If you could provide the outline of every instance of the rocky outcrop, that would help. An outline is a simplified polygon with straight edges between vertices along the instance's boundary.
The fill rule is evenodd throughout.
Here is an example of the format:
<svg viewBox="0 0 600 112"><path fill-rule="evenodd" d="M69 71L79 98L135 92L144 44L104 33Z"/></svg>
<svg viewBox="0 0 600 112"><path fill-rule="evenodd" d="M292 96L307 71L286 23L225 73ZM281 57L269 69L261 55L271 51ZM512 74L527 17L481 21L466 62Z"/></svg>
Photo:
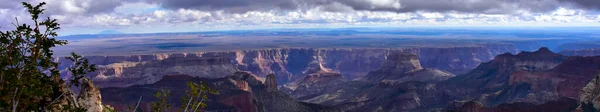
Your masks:
<svg viewBox="0 0 600 112"><path fill-rule="evenodd" d="M584 111L584 112L599 111L600 111L600 74L599 74L584 87L583 88L579 96L579 101L581 102L580 109Z"/></svg>
<svg viewBox="0 0 600 112"><path fill-rule="evenodd" d="M219 91L219 94L209 96L209 100L206 101L208 107L205 111L235 111L258 112L302 112L325 111L329 110L334 111L337 109L333 108L329 108L313 104L304 103L296 101L294 98L280 92L275 88L269 87L264 83L256 79L255 76L246 72L238 72L223 78L218 78L214 79L193 77L185 75L175 75L165 76L159 81L153 84L139 85L122 88L111 87L107 88L102 88L103 94L107 94L104 99L104 103L112 105L118 110L126 110L126 105L135 103L139 97L130 97L133 96L143 96L141 107L147 107L148 103L154 100L152 95L161 88L170 90L172 94L168 99L171 99L170 102L178 102L179 97L185 94L185 82L203 82L210 87ZM182 104L174 103L173 107L180 107ZM246 86L239 86L241 85L248 85ZM269 77L265 80L268 81Z"/></svg>
<svg viewBox="0 0 600 112"><path fill-rule="evenodd" d="M98 73L90 75L99 87L120 87L129 86L137 84L148 84L159 80L164 75L193 75L203 77L223 77L221 76L211 76L217 73L212 73L209 71L224 71L228 73L235 70L248 71L260 77L264 77L271 73L275 74L278 82L281 84L289 83L305 76L304 71L310 68L310 64L317 62L322 64L325 68L329 68L335 71L339 71L342 76L347 79L354 79L361 78L369 72L380 68L390 53L395 52L404 52L417 54L421 65L425 68L434 68L456 74L464 73L476 67L479 63L489 61L496 55L508 52L515 53L520 52L511 44L484 44L465 47L416 47L394 48L383 48L379 49L369 48L355 49L349 48L343 49L325 48L321 49L301 48L287 48L233 51L227 52L209 52L187 53L158 54L148 55L112 56L86 56L92 64L99 65ZM202 65L202 60L206 60L206 58L223 58L222 62L228 62L232 67L228 65ZM145 64L175 62L178 60L185 60L190 65L174 65L177 67L171 67L154 64L155 66L148 66ZM62 57L56 60L62 63L59 66L63 73L68 74L66 68L70 66L70 62ZM191 62L201 61L196 63Z"/></svg>
<svg viewBox="0 0 600 112"><path fill-rule="evenodd" d="M265 80L264 83L265 86L272 89L277 90L278 86L277 88L278 84L277 86L277 81L274 74L270 74L268 75L267 75Z"/></svg>
<svg viewBox="0 0 600 112"><path fill-rule="evenodd" d="M80 91L78 97L77 96L78 100L79 106L83 108L86 108L88 112L103 112L102 98L99 89L94 85L92 81L89 80L84 78L82 81L82 83Z"/></svg>
<svg viewBox="0 0 600 112"><path fill-rule="evenodd" d="M63 111L62 109L68 107L72 108L77 107L85 109L89 112L103 112L104 106L102 103L102 99L101 94L99 90L93 83L93 82L85 78L81 80L80 91L78 95L74 94L66 84L64 81L57 79L59 78L54 78L53 81L58 84L58 88L53 88L56 94L53 96L59 99L57 99L49 106L49 110L54 111Z"/></svg>
<svg viewBox="0 0 600 112"><path fill-rule="evenodd" d="M383 65L378 69L369 73L369 74L362 79L373 82L378 82L384 80L392 80L404 82L409 81L435 82L443 81L454 76L453 74L439 70L431 68L423 69L420 64L417 55L406 53L391 53L387 58Z"/></svg>

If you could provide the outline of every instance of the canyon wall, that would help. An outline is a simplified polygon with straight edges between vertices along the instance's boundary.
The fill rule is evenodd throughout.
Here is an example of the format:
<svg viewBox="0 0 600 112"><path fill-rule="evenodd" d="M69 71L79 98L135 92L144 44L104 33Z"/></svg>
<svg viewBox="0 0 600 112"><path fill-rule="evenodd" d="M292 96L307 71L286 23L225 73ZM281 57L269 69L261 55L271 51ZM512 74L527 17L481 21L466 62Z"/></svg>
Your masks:
<svg viewBox="0 0 600 112"><path fill-rule="evenodd" d="M435 68L453 73L458 75L467 72L483 62L492 60L496 55L508 52L515 54L520 51L512 44L481 44L481 45L462 47L418 47L396 48L382 48L378 49L364 48L323 49L301 48L286 48L232 51L222 52L175 53L169 54L138 55L122 56L86 56L90 62L97 65L98 69L95 73L89 74L100 87L127 86L141 84L149 84L158 81L161 76L168 75L188 75L202 77L217 78L224 77L236 71L248 71L260 77L264 77L271 73L275 74L279 83L283 84L291 82L302 77L305 71L309 69L311 64L320 63L325 67L337 71L347 79L354 79L361 78L371 71L379 68L383 63L387 55L393 52L407 52L419 55L419 61L424 68ZM70 62L62 57L55 60L62 63L58 66L66 75L66 68L70 66Z"/></svg>
<svg viewBox="0 0 600 112"><path fill-rule="evenodd" d="M560 52L560 54L566 55L569 56L599 56L600 54L600 48L596 48L594 49L589 49L573 50L565 50Z"/></svg>

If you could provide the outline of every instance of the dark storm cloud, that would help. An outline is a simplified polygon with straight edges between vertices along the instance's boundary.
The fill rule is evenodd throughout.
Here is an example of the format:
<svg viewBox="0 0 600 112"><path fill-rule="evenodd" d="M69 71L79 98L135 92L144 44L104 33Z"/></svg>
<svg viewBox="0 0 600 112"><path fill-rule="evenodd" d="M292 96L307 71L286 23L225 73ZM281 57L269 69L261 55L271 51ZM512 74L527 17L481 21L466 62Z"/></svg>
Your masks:
<svg viewBox="0 0 600 112"><path fill-rule="evenodd" d="M237 13L258 10L270 10L277 9L288 10L297 9L298 4L291 0L152 0L150 1L158 2L162 7L172 9L177 9L182 8L187 9L210 10L224 10L224 11Z"/></svg>
<svg viewBox="0 0 600 112"><path fill-rule="evenodd" d="M405 12L425 11L434 12L447 12L452 11L470 13L495 13L499 14L504 13L510 13L519 10L525 10L535 12L546 12L556 10L561 4L555 0L149 0L158 3L163 7L173 9L185 8L186 9L211 10L224 10L224 11L237 13L258 10L292 10L302 8L309 8L320 7L327 11L342 11L353 10L374 11ZM576 3L584 3L587 5L581 5L588 7L595 7L598 5L590 5L593 4L597 4L599 0L575 0Z"/></svg>
<svg viewBox="0 0 600 112"><path fill-rule="evenodd" d="M572 3L574 5L581 8L588 9L596 10L600 10L600 0L559 0L562 2Z"/></svg>
<svg viewBox="0 0 600 112"><path fill-rule="evenodd" d="M191 9L212 11L219 10L232 13L242 13L250 11L285 10L308 9L319 7L325 11L341 12L350 10L371 11L379 11L396 12L400 13L407 12L423 11L434 12L459 12L470 13L503 14L512 13L519 10L524 10L534 12L546 12L555 10L559 7L568 5L586 9L600 9L600 0L72 0L70 3L71 5L85 9L85 14L110 13L117 7L128 2L135 2L144 1L150 3L158 3L161 7L169 9ZM49 9L50 13L56 14L71 13L70 10L64 7L66 0L25 0L28 1L49 1L49 6L58 7ZM13 0L1 0L0 8L11 9L20 8L20 2Z"/></svg>
<svg viewBox="0 0 600 112"><path fill-rule="evenodd" d="M379 11L404 12L426 11L431 12L448 12L453 11L457 12L474 13L510 13L519 10L526 10L534 12L545 12L552 11L559 7L559 3L554 0L386 0L389 1L393 1L398 3L402 6L400 8L392 7L388 7L375 4L374 0L338 0L335 2L339 2L351 7L356 10Z"/></svg>
<svg viewBox="0 0 600 112"><path fill-rule="evenodd" d="M46 7L47 13L52 15L57 14L67 14L75 12L74 8L80 9L82 10L81 14L87 14L89 15L101 13L109 13L113 12L116 7L121 6L124 2L131 1L138 1L136 0L69 0L71 1L63 0L26 0L22 1L18 0L0 0L0 9L8 9L15 10L24 9L20 2L27 2L33 5L36 5L41 2L45 2L47 3Z"/></svg>
<svg viewBox="0 0 600 112"><path fill-rule="evenodd" d="M502 9L502 3L497 1L489 0L482 2L467 2L464 0L406 0L398 1L401 6L400 8L388 7L383 7L372 4L363 0L342 0L338 1L352 7L356 10L370 10L381 11L404 12L424 11L439 12L455 11L460 12L473 12L484 13L494 9Z"/></svg>

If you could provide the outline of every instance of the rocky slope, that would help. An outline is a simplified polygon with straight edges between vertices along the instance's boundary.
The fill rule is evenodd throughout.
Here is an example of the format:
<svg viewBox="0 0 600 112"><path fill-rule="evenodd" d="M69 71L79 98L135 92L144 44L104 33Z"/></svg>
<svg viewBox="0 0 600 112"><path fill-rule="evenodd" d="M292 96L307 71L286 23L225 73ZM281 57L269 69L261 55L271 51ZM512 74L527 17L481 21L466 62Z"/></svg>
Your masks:
<svg viewBox="0 0 600 112"><path fill-rule="evenodd" d="M263 83L255 78L255 76L245 72L236 72L235 74L222 78L213 79L203 78L196 78L184 75L179 75L165 76L159 81L153 84L130 86L131 87L122 88L110 87L101 89L102 93L106 96L103 100L106 104L114 105L117 110L126 110L126 105L135 104L140 95L143 97L141 105L141 110L147 110L148 103L157 100L151 95L161 89L167 89L171 91L172 96L168 98L170 103L174 104L173 107L180 107L179 98L185 94L185 83L189 81L196 82L203 82L213 89L219 90L219 95L209 95L210 100L206 101L208 105L207 111L234 111L257 112L299 112L322 111L335 111L335 108L327 108L318 105L299 102L287 95L280 92L275 88L268 86L273 83ZM274 77L271 76L265 81L272 81Z"/></svg>
<svg viewBox="0 0 600 112"><path fill-rule="evenodd" d="M471 69L476 67L479 63L489 61L496 55L508 52L515 53L520 51L511 44L484 44L480 45L467 47L422 47L383 49L321 49L299 48L264 49L258 50L245 50L226 52L208 52L143 55L119 56L87 56L91 63L99 65L98 73L91 75L100 87L120 87L138 84L148 84L157 81L164 75L175 75L182 74L206 77L224 77L222 76L211 76L220 72L223 74L231 73L237 70L248 71L260 77L264 77L269 74L274 73L277 77L277 81L282 84L292 82L304 76L304 71L310 68L311 63L321 63L325 68L329 68L335 71L339 71L342 76L347 79L354 79L361 78L371 71L380 68L386 59L386 56L392 52L404 52L418 54L421 65L426 68L435 68L457 74L464 73ZM66 68L71 65L68 60L59 57L57 61L61 62L58 68ZM211 64L206 58L224 58L222 59L214 59L216 63ZM179 62L189 62L184 64L179 64ZM226 62L232 65L226 65ZM160 63L168 63L163 65Z"/></svg>

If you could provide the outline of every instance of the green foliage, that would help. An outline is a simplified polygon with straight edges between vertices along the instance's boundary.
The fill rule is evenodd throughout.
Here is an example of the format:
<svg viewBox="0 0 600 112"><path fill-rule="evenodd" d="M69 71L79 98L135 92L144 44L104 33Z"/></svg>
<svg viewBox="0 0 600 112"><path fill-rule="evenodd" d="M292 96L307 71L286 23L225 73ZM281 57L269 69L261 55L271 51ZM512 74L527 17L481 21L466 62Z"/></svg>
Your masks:
<svg viewBox="0 0 600 112"><path fill-rule="evenodd" d="M114 108L107 105L102 105L104 106L103 111L106 112L117 112Z"/></svg>
<svg viewBox="0 0 600 112"><path fill-rule="evenodd" d="M171 109L171 105L167 103L167 100L170 95L170 91L168 90L161 89L161 91L156 93L154 96L160 100L157 102L152 102L151 105L151 111L154 112L158 112L169 111L167 110Z"/></svg>
<svg viewBox="0 0 600 112"><path fill-rule="evenodd" d="M206 108L208 106L207 105L204 101L208 100L208 95L211 94L218 94L218 90L212 89L203 83L202 82L198 83L191 82L187 82L188 89L186 91L186 95L181 98L182 105L183 104L180 110L180 111L185 112L192 112L201 111L201 110Z"/></svg>
<svg viewBox="0 0 600 112"><path fill-rule="evenodd" d="M218 90L212 89L203 83L202 82L200 83L188 82L185 84L189 87L186 91L186 95L181 98L181 102L183 105L178 110L181 112L194 112L201 111L207 107L207 105L204 101L208 100L208 95L211 94L218 94ZM171 105L168 103L168 99L171 95L170 91L168 90L161 89L161 91L157 92L154 96L159 99L159 100L155 102L151 102L151 111L153 112L157 112L168 111L171 109ZM130 110L136 110L131 107L130 106Z"/></svg>
<svg viewBox="0 0 600 112"><path fill-rule="evenodd" d="M43 2L35 6L24 2L23 5L31 15L32 25L24 24L20 24L17 19L13 24L17 29L10 31L0 31L0 111L47 111L48 106L52 105L58 99L62 97L63 93L59 93L60 85L64 83L60 78L60 74L58 68L58 63L53 61L53 52L51 48L67 44L67 40L58 40L54 37L59 36L55 31L61 28L56 19L47 18L42 21L39 20L39 16L45 11L41 7L46 4ZM73 76L77 76L70 82L78 85L81 78L84 74L95 70L94 65L89 65L86 59L82 59L81 56L74 54L72 58L77 64L70 69ZM67 111L81 111L74 102L70 102L70 106L65 106Z"/></svg>
<svg viewBox="0 0 600 112"><path fill-rule="evenodd" d="M73 67L72 67L68 69L73 75L72 77L74 77L69 81L72 82L68 85L70 86L74 85L78 87L80 83L79 81L83 78L85 74L91 72L95 71L95 65L93 64L90 65L88 60L79 55L75 54L76 53L71 53L72 56L71 57L67 57L67 59L71 60L73 63Z"/></svg>

